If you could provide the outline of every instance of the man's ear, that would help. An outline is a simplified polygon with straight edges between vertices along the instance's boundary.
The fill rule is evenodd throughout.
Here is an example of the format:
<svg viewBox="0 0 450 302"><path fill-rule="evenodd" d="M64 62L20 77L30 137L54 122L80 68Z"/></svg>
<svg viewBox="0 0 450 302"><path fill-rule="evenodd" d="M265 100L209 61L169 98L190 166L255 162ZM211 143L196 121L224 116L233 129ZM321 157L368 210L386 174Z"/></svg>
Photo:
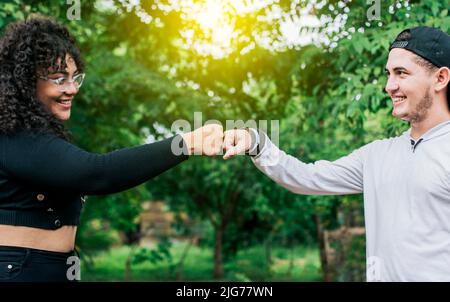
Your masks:
<svg viewBox="0 0 450 302"><path fill-rule="evenodd" d="M436 83L435 88L436 92L439 92L447 87L450 81L450 69L447 67L440 67L436 74Z"/></svg>

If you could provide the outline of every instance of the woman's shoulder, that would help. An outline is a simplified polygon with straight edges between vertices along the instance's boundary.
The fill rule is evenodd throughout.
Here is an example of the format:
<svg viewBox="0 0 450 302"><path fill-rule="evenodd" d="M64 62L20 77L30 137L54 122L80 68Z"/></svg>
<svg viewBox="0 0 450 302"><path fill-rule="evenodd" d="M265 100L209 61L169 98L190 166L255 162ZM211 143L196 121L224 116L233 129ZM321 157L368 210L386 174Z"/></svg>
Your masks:
<svg viewBox="0 0 450 302"><path fill-rule="evenodd" d="M58 136L52 133L47 131L43 131L28 129L23 129L12 132L0 134L0 143L9 143L11 144L15 142L35 142L43 140L58 139Z"/></svg>

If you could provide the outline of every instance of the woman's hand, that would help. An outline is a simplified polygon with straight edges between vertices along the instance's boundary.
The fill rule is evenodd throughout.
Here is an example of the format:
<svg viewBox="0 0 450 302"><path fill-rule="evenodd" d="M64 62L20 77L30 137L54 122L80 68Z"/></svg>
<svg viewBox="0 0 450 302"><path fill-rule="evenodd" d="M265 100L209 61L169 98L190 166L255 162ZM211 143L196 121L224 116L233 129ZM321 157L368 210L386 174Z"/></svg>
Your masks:
<svg viewBox="0 0 450 302"><path fill-rule="evenodd" d="M190 132L181 135L188 149L189 155L201 155L214 156L222 153L223 139L224 134L222 126L217 124L209 124Z"/></svg>

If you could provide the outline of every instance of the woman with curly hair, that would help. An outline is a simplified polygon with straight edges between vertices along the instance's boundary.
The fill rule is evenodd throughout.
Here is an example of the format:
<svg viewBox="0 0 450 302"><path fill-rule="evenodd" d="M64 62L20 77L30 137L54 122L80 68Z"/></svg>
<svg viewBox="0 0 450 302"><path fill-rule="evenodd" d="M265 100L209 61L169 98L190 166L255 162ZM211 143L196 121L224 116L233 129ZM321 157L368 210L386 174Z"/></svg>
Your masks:
<svg viewBox="0 0 450 302"><path fill-rule="evenodd" d="M208 125L188 133L171 137L158 142L118 150L105 154L94 154L84 151L70 142L64 124L70 117L72 105L85 77L83 61L74 39L65 27L46 17L34 16L25 21L9 24L0 40L0 281L68 281L67 271L71 264L66 264L68 258L74 254L76 232L85 195L111 194L132 188L160 174L187 159L191 153L215 155L221 151L223 131L220 125Z"/></svg>

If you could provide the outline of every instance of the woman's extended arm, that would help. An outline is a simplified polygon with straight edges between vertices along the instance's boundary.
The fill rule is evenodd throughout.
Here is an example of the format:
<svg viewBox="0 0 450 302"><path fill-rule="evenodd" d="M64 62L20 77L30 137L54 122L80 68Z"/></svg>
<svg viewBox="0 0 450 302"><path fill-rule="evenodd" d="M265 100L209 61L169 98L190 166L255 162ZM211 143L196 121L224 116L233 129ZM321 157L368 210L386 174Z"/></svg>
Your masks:
<svg viewBox="0 0 450 302"><path fill-rule="evenodd" d="M52 189L73 191L91 195L102 194L109 194L129 189L146 181L177 165L188 158L187 151L175 156L171 149L172 141L176 139L183 143L179 135L157 142L129 148L125 148L104 154L98 154L90 153L64 140L52 135L22 134L1 138L1 166L10 176L34 186L39 186Z"/></svg>

